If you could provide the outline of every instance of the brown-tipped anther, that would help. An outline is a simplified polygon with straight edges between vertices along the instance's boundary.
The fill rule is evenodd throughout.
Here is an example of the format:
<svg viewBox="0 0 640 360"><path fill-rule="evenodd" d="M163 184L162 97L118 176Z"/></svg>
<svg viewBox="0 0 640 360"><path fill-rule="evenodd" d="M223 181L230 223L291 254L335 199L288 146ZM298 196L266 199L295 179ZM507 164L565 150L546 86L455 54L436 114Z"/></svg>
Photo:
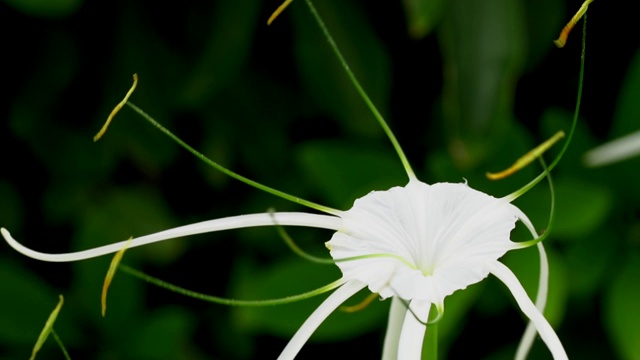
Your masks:
<svg viewBox="0 0 640 360"><path fill-rule="evenodd" d="M558 39L554 40L554 44L559 48L561 48L565 46L568 36L571 31L575 25L587 11L588 5L594 0L585 0L577 12L562 30L560 35Z"/></svg>

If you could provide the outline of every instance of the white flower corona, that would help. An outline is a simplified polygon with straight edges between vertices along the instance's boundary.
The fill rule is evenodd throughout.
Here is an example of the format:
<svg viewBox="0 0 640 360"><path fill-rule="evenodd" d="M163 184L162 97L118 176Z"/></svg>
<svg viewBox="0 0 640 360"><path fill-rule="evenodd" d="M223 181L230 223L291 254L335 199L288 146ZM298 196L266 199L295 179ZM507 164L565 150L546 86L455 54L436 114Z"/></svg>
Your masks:
<svg viewBox="0 0 640 360"><path fill-rule="evenodd" d="M382 299L394 296L407 300L418 299L441 305L445 297L487 277L491 269L487 265L494 262L508 251L520 246L510 240L509 236L518 218L519 212L515 206L504 200L498 199L473 189L464 184L439 183L430 185L414 180L404 187L395 187L385 191L375 191L356 201L353 207L342 215L343 229L337 232L327 244L335 260L377 254L390 254L395 257L376 256L358 260L337 262L345 278L361 280L372 292L380 294Z"/></svg>

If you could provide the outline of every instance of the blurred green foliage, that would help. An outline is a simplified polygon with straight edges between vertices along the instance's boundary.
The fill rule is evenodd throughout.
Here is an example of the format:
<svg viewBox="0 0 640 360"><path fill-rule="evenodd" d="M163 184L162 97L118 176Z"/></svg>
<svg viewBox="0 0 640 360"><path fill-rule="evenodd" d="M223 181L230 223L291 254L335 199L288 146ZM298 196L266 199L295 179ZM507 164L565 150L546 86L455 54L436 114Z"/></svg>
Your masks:
<svg viewBox="0 0 640 360"><path fill-rule="evenodd" d="M248 0L169 3L137 1L94 2L5 0L0 5L4 67L0 141L4 146L0 182L0 224L31 248L55 253L89 248L200 220L254 212L304 209L230 180L204 166L126 108L122 110L103 139L93 145L91 138L130 85L131 73L138 72L141 82L131 100L208 156L243 175L295 195L343 210L369 191L404 184L407 178L380 128L353 89L301 0L296 2L268 28L264 23L280 2ZM552 41L580 2L547 0L407 0L393 4L350 0L316 0L316 4L353 70L400 139L422 181L468 181L472 187L501 197L530 181L540 171L533 166L500 183L487 181L484 172L500 170L557 130L569 130L577 87L580 33L577 29L564 50L553 49ZM600 169L583 168L581 154L598 143L639 129L640 56L637 39L628 39L623 48L611 50L608 40L632 24L612 4L595 2L590 9L584 108L572 146L554 174L557 199L556 223L547 242L551 265L551 290L547 314L572 358L640 359L640 317L635 309L640 302L640 159L635 159ZM26 358L60 292L66 300L54 327L75 359L274 358L321 298L275 308L227 308L177 296L119 273L111 286L106 319L100 316L100 288L110 260L106 257L74 264L48 264L26 259L5 245L0 252L0 358ZM304 263L294 257L272 229L247 229L175 240L126 252L123 262L184 287L221 296L255 299L285 296L317 288L340 276L335 267ZM503 285L492 278L448 297L441 332L441 358L511 358L525 324ZM356 314L336 313L321 327L300 355L333 356L341 349L357 347L360 358L379 357L389 302L378 302ZM549 217L549 189L542 184L515 202L543 232ZM531 249L508 254L504 259L534 297L537 278L537 254ZM329 232L290 229L295 240L311 253L322 255ZM63 358L53 341L47 341L38 358ZM544 345L536 344L531 358L548 358ZM527 240L526 232L518 226L513 239Z"/></svg>

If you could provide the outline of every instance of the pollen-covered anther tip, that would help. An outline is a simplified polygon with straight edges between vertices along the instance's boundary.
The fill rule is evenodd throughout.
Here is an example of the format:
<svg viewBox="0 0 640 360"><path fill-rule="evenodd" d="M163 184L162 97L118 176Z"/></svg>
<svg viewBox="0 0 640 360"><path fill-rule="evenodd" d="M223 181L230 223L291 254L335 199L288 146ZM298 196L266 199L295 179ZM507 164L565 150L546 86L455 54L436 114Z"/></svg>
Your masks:
<svg viewBox="0 0 640 360"><path fill-rule="evenodd" d="M267 25L271 25L271 24L288 6L293 0L285 0L272 14L269 18L267 22Z"/></svg>
<svg viewBox="0 0 640 360"><path fill-rule="evenodd" d="M562 30L560 35L558 39L554 40L554 44L559 48L563 48L565 45L569 34L575 25L587 11L588 5L594 0L585 0L577 12L572 18L569 22Z"/></svg>
<svg viewBox="0 0 640 360"><path fill-rule="evenodd" d="M103 136L112 120L119 111L127 102L129 98L135 89L138 81L138 77L137 73L133 73L133 83L131 87L121 102L116 105L110 114L102 128L99 131L94 137L93 140L95 142L99 140Z"/></svg>

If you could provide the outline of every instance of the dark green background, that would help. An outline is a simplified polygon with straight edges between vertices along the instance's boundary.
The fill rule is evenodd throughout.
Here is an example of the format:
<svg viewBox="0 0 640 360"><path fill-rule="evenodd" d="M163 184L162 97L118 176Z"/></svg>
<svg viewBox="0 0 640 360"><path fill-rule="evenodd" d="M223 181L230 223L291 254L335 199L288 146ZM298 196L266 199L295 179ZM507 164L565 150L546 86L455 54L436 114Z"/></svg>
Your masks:
<svg viewBox="0 0 640 360"><path fill-rule="evenodd" d="M0 142L3 146L0 171L0 224L26 245L46 253L79 250L211 218L275 210L307 210L230 179L205 166L125 107L102 140L92 144L92 137L130 85L132 73L138 73L141 81L131 100L207 156L248 177L291 194L343 210L371 190L406 184L407 179L388 141L345 77L302 0L298 0L269 28L265 22L279 1L240 0L163 3L153 1L5 0L0 3L0 22L3 95L0 99ZM570 36L566 49L556 49L552 42L581 2L549 0L444 0L392 2L317 0L316 5L356 74L397 135L421 181L469 182L470 186L500 197L517 189L540 172L534 165L502 183L484 180L484 172L500 170L558 130L568 130L577 94L581 22ZM580 161L583 153L597 144L639 129L640 64L636 20L619 2L596 1L590 6L583 108L574 141L554 174L558 204L555 230L547 241L551 262L551 292L547 314L572 359L640 358L640 317L636 311L640 300L640 161L635 159L599 169L586 169ZM322 299L271 308L230 308L185 298L118 273L111 288L106 319L100 316L100 289L111 257L70 264L44 263L26 258L4 245L0 246L0 358L26 359L60 293L66 300L55 327L73 358L112 359L230 359L275 358L295 331ZM195 236L128 251L123 262L183 287L215 295L246 299L280 297L313 289L340 277L335 267L309 264L295 257L273 229L264 228ZM448 298L441 327L441 358L511 359L525 323L506 287L492 277ZM338 358L355 348L359 358L379 358L389 300L355 314L335 313L304 348L299 358L327 356ZM541 184L516 202L542 231L549 211L549 189ZM538 257L532 249L508 254L504 260L534 294ZM332 233L308 229L290 229L292 237L312 254L326 255L323 245ZM63 358L51 338L38 358ZM530 359L550 358L544 345L538 340ZM513 239L526 240L526 233L518 228Z"/></svg>

